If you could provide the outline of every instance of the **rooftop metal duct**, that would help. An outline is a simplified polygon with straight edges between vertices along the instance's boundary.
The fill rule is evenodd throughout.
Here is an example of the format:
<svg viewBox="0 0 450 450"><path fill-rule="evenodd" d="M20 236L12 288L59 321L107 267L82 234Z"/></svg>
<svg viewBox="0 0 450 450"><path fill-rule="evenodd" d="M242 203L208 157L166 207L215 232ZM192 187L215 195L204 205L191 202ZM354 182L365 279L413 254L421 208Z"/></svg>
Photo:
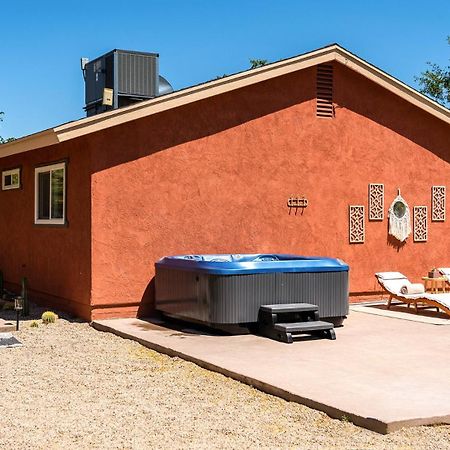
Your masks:
<svg viewBox="0 0 450 450"><path fill-rule="evenodd" d="M86 58L81 58L81 66L85 82L85 108L87 116L93 115L132 104L161 95L173 92L173 88L167 80L159 75L159 55L155 53L128 51L115 49L91 61Z"/></svg>

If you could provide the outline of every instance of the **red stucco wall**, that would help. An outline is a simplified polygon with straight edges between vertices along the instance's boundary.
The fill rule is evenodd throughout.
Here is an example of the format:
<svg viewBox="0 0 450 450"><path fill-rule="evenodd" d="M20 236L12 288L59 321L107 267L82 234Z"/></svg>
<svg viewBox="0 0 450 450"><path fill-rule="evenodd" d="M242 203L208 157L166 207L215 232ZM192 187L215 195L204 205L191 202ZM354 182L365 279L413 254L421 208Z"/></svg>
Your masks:
<svg viewBox="0 0 450 450"><path fill-rule="evenodd" d="M348 205L367 204L368 183L385 183L387 209L399 186L410 205L430 205L431 185L446 185L450 175L449 126L340 65L335 65L336 119L320 119L315 116L315 69L309 69L150 117L90 136L94 151L92 161L92 299L95 317L147 313L152 305L154 262L164 255L190 253L243 253L276 252L340 257L351 266L351 293L360 296L378 290L373 276L376 271L399 270L416 280L431 267L450 265L449 255L448 223L430 223L428 243L413 243L411 236L405 246L398 246L387 235L388 222L366 222L366 243L348 244ZM305 194L310 204L302 215L290 214L285 202L291 194Z"/></svg>
<svg viewBox="0 0 450 450"><path fill-rule="evenodd" d="M21 276L28 276L33 295L85 318L144 315L152 310L154 262L164 255L190 253L250 253L269 252L332 256L344 259L351 267L350 289L355 298L378 291L373 274L377 271L398 270L416 280L434 266L450 266L449 223L429 223L429 241L415 244L410 237L405 245L399 246L388 235L387 217L381 222L366 222L366 243L350 245L348 241L348 207L352 204L368 204L368 183L385 183L385 210L400 188L409 205L431 205L431 185L448 185L450 177L450 127L341 65L336 65L334 91L337 116L333 119L320 119L315 116L315 69L309 69L92 134L54 146L0 159L1 170L22 166L23 190L0 192L0 267L8 282L19 283ZM34 227L34 166L68 157L67 207L68 227ZM290 194L304 194L310 203L303 214L290 214L286 203Z"/></svg>
<svg viewBox="0 0 450 450"><path fill-rule="evenodd" d="M42 302L54 308L60 308L87 319L90 317L90 156L83 140L68 143L15 155L0 159L0 170L22 167L22 188L16 190L0 191L0 267L9 286L17 289L22 277L27 276L32 299ZM58 226L34 225L34 170L37 165L51 164L62 159L67 159L67 210L68 226Z"/></svg>

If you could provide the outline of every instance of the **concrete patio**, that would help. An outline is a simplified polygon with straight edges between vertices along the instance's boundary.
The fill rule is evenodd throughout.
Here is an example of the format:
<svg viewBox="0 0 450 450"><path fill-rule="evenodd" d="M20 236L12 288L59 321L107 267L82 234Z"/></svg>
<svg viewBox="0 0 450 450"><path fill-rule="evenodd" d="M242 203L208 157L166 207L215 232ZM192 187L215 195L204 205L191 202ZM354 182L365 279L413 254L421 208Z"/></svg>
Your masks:
<svg viewBox="0 0 450 450"><path fill-rule="evenodd" d="M233 336L212 335L188 329L177 329L149 321L134 319L95 320L92 324L98 330L110 332L139 342L149 348L194 362L205 368L219 372L272 394L325 412L332 417L351 420L355 424L380 433L387 433L409 426L450 423L450 326L445 326L446 322L417 322L389 316L369 314L359 311L352 311L344 326L336 329L337 341L305 339L290 345L253 335Z"/></svg>

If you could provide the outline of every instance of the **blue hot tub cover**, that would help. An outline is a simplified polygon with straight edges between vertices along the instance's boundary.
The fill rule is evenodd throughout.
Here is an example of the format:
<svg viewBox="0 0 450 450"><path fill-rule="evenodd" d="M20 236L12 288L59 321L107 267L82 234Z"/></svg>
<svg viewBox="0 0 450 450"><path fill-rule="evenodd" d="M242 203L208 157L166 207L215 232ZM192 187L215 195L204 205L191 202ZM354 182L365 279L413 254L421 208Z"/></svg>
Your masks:
<svg viewBox="0 0 450 450"><path fill-rule="evenodd" d="M339 259L324 257L309 257L287 254L205 254L203 255L187 255L167 256L159 260L156 264L157 267L161 267L219 275L227 275L284 272L340 272L349 270L349 266Z"/></svg>

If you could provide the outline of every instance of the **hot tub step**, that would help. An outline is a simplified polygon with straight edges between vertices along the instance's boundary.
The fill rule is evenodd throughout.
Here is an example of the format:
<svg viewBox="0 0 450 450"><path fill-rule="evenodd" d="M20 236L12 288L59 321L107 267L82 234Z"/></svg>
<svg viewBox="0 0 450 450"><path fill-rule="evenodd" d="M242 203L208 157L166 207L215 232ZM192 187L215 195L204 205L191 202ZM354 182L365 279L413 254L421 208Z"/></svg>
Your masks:
<svg viewBox="0 0 450 450"><path fill-rule="evenodd" d="M295 336L302 334L309 334L313 336L327 338L333 340L335 339L334 325L328 322L320 321L319 318L318 306L306 303L292 303L286 304L262 305L259 310L258 323L260 333L264 336L287 343L292 343Z"/></svg>
<svg viewBox="0 0 450 450"><path fill-rule="evenodd" d="M259 309L258 321L266 325L273 325L276 323L301 322L317 321L319 318L318 306L313 304L305 303L290 303L286 304L281 304L261 305Z"/></svg>
<svg viewBox="0 0 450 450"><path fill-rule="evenodd" d="M318 311L318 306L313 304L303 303L290 303L286 304L261 305L259 309L266 312L275 313L301 312Z"/></svg>
<svg viewBox="0 0 450 450"><path fill-rule="evenodd" d="M299 334L304 333L308 333L318 331L324 331L329 330L334 328L333 324L327 322L321 321L313 321L311 322L284 323L277 323L274 325L275 330Z"/></svg>
<svg viewBox="0 0 450 450"><path fill-rule="evenodd" d="M275 340L288 343L292 343L294 337L303 334L309 334L315 337L327 338L334 341L336 338L333 324L321 321L316 321L314 322L282 323L276 324L273 326L265 326L260 327L260 333L265 336Z"/></svg>

